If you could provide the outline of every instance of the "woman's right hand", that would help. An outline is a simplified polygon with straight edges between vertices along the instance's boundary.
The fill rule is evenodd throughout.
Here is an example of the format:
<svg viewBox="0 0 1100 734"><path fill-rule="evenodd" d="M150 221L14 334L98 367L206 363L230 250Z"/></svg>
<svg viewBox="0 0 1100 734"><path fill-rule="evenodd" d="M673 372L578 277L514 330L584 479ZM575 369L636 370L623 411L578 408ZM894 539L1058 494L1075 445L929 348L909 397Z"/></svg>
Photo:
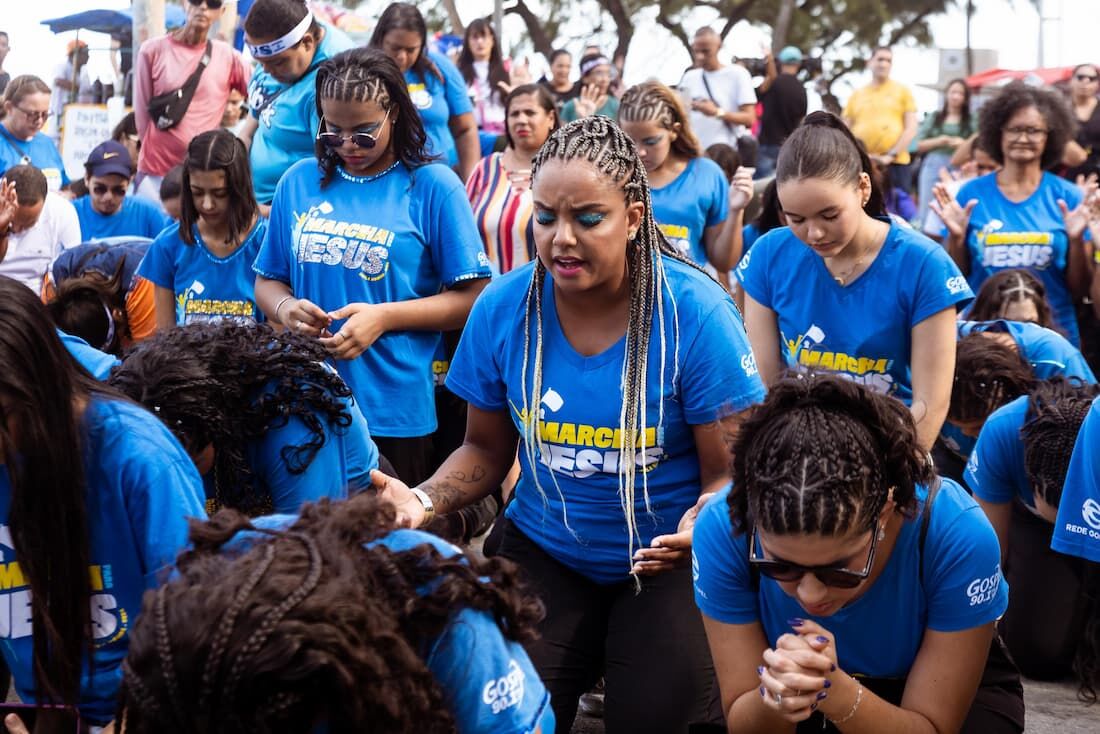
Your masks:
<svg viewBox="0 0 1100 734"><path fill-rule="evenodd" d="M19 207L16 188L14 182L4 180L0 182L0 235L6 235Z"/></svg>
<svg viewBox="0 0 1100 734"><path fill-rule="evenodd" d="M597 85L585 85L582 89L580 94L574 101L574 108L578 117L584 117L592 115L606 103L607 99L607 95L601 92Z"/></svg>
<svg viewBox="0 0 1100 734"><path fill-rule="evenodd" d="M4 725L5 731L9 734L29 734L28 729L19 716L15 714L8 714L4 719Z"/></svg>
<svg viewBox="0 0 1100 734"><path fill-rule="evenodd" d="M380 498L393 504L397 510L397 527L418 528L424 523L424 506L416 495L410 489L407 484L378 470L372 470L371 475L371 484L377 491Z"/></svg>
<svg viewBox="0 0 1100 734"><path fill-rule="evenodd" d="M960 238L965 237L969 224L971 214L978 201L977 199L971 199L964 207L960 205L956 198L951 195L946 186L941 183L936 183L933 187L934 201L930 202L930 208L941 218L951 235Z"/></svg>
<svg viewBox="0 0 1100 734"><path fill-rule="evenodd" d="M287 329L297 334L318 337L327 335L327 328L331 323L331 319L327 313L317 305L306 299L292 299L281 308L280 320Z"/></svg>

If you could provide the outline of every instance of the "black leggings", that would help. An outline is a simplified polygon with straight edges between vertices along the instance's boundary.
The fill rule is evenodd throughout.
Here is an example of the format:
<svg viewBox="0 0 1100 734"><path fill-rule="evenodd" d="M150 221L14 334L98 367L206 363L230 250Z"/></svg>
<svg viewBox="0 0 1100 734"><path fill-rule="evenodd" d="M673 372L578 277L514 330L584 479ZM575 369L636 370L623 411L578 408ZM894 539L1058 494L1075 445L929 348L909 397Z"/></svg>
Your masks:
<svg viewBox="0 0 1100 734"><path fill-rule="evenodd" d="M1010 541L1005 573L1010 589L1009 606L1000 626L1002 636L1013 658L1026 677L1042 680L1055 680L1069 675L1075 654L1083 635L1089 607L1086 595L1082 593L1086 564L1082 559L1053 552L1050 547L1053 526L1033 514L1018 503L1014 503L1009 535Z"/></svg>
<svg viewBox="0 0 1100 734"><path fill-rule="evenodd" d="M569 734L576 715L579 696L591 689L602 674L605 679L605 727L608 734L684 734L712 726L723 732L720 697L701 618L694 605L690 567L679 568L643 579L640 593L631 580L602 586L575 572L553 559L505 518L499 554L517 563L546 606L546 617L539 626L540 639L527 645L527 651L550 693L557 724L557 734Z"/></svg>

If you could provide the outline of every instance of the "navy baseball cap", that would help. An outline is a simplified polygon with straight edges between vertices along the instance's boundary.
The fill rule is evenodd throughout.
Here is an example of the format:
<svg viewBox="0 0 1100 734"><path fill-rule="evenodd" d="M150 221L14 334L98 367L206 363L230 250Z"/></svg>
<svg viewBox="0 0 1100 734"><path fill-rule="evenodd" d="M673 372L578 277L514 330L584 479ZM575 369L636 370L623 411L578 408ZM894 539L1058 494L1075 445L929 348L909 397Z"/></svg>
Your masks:
<svg viewBox="0 0 1100 734"><path fill-rule="evenodd" d="M98 145L91 153L85 163L85 170L88 176L99 177L114 174L129 178L133 176L131 156L125 146L118 142L109 140Z"/></svg>

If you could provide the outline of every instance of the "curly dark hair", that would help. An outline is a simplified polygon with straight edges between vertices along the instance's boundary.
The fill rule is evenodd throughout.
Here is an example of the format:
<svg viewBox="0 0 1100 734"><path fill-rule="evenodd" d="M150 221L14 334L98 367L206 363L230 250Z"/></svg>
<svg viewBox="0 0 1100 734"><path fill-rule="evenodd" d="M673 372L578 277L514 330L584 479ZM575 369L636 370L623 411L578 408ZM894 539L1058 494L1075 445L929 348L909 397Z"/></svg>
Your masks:
<svg viewBox="0 0 1100 734"><path fill-rule="evenodd" d="M915 515L918 504L915 487L934 482L935 472L919 442L911 413L904 404L844 378L826 374L788 372L770 388L765 401L753 409L733 439L733 491L729 496L729 509L735 532L742 534L754 523L766 532L780 534L812 533L835 536L872 528L886 503L891 488L899 512L908 518Z"/></svg>
<svg viewBox="0 0 1100 734"><path fill-rule="evenodd" d="M1037 383L1031 366L1021 356L1016 348L1000 342L990 334L979 332L970 334L958 340L954 382L951 393L947 419L953 422L985 421L993 411L1020 396L1029 393Z"/></svg>
<svg viewBox="0 0 1100 734"><path fill-rule="evenodd" d="M982 106L979 118L979 137L982 149L1001 165L1005 163L1002 142L1003 130L1012 116L1022 109L1035 107L1044 118L1048 131L1040 162L1042 169L1048 169L1060 163L1065 145L1074 138L1076 127L1075 119L1064 98L1056 92L1030 86L1021 82L1013 82L1003 88L1001 92Z"/></svg>
<svg viewBox="0 0 1100 734"><path fill-rule="evenodd" d="M190 324L156 334L127 353L122 364L111 373L110 384L157 415L192 454L212 444L215 449L216 504L256 515L272 510L272 498L266 488L256 486L256 477L246 458L246 445L273 429L284 426L292 415L303 421L312 437L303 444L283 447L281 453L291 473L304 473L328 438L329 431L345 431L353 421L342 401L352 393L337 373L323 364L328 354L316 340L285 332L276 332L268 325L240 324L226 321Z"/></svg>
<svg viewBox="0 0 1100 734"><path fill-rule="evenodd" d="M1029 271L1024 269L1008 269L999 271L984 281L974 301L969 313L970 321L989 321L1003 318L1007 307L1015 302L1030 301L1034 304L1038 317L1037 325L1053 329L1052 311L1046 295L1046 289L1042 281Z"/></svg>
<svg viewBox="0 0 1100 734"><path fill-rule="evenodd" d="M191 522L192 549L179 556L177 579L144 595L143 610L131 630L117 717L129 734L219 734L223 732L309 732L321 721L332 734L375 732L418 734L455 731L442 692L421 656L461 608L490 613L507 639L531 640L543 606L518 581L515 566L505 560L444 557L427 543L399 553L374 543L395 525L395 508L365 492L343 502L322 501L304 506L299 519L283 532L264 531L250 548L230 542L241 530L256 530L245 516L225 509L207 523Z"/></svg>

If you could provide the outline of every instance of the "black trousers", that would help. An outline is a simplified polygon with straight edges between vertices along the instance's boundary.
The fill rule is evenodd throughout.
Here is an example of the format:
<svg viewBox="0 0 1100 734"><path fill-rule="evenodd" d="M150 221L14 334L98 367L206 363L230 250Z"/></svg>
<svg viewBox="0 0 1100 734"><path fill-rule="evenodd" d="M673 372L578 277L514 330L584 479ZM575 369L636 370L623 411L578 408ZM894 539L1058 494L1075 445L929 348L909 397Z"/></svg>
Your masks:
<svg viewBox="0 0 1100 734"><path fill-rule="evenodd" d="M378 448L380 455L386 459L392 467L396 477L410 486L416 486L431 476L432 441L431 436L401 438L372 436Z"/></svg>
<svg viewBox="0 0 1100 734"><path fill-rule="evenodd" d="M605 726L607 734L684 734L700 730L699 725L719 725L718 731L723 731L719 691L700 615L694 604L690 567L679 568L642 579L640 592L630 580L610 585L599 585L556 561L505 518L499 555L518 563L546 606L546 616L539 628L540 639L527 645L528 653L550 693L557 722L557 734L568 734L573 724L580 695L590 690L602 674L605 680Z"/></svg>

